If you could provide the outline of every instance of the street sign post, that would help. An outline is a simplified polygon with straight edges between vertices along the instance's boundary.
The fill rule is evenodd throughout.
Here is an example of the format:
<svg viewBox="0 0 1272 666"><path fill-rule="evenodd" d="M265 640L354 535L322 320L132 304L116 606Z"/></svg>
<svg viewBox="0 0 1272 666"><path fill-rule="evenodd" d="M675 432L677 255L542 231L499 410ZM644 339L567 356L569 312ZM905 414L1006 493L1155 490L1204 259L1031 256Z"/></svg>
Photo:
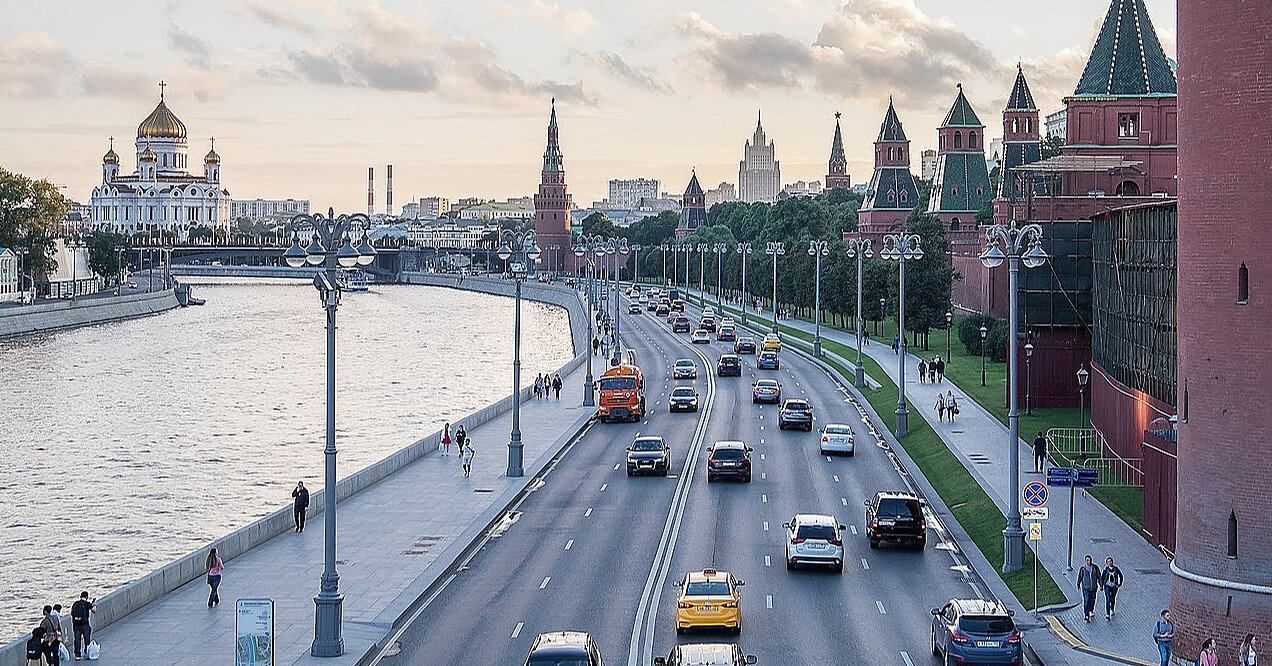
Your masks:
<svg viewBox="0 0 1272 666"><path fill-rule="evenodd" d="M1044 484L1037 482L1030 482L1023 488L1023 498L1026 504L1031 507L1041 507L1045 505L1048 497L1048 492L1047 488Z"/></svg>
<svg viewBox="0 0 1272 666"><path fill-rule="evenodd" d="M1045 507L1024 507L1021 511L1022 519L1027 520L1046 520L1049 515L1049 509Z"/></svg>
<svg viewBox="0 0 1272 666"><path fill-rule="evenodd" d="M1055 467L1048 469L1047 486L1070 487L1070 494L1068 528L1068 558L1066 571L1072 571L1073 553L1073 517L1076 487L1090 487L1098 484L1099 473L1097 469L1079 468L1064 468Z"/></svg>
<svg viewBox="0 0 1272 666"><path fill-rule="evenodd" d="M1038 522L1032 522L1028 524L1028 538L1035 543L1034 549L1033 604L1033 610L1036 616L1038 612L1037 587L1038 565L1038 547L1042 538L1042 524ZM1023 511L1043 511L1045 516L1046 509L1031 509L1027 508Z"/></svg>

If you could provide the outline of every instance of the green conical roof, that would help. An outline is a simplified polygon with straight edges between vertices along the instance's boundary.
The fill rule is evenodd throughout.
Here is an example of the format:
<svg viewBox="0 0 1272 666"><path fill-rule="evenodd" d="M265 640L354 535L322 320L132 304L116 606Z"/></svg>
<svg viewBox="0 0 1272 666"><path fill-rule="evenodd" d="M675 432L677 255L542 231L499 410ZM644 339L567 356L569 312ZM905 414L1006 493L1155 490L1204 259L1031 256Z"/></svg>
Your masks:
<svg viewBox="0 0 1272 666"><path fill-rule="evenodd" d="M958 84L958 94L950 110L942 123L941 127L984 127L983 123L979 119L964 95L961 84Z"/></svg>
<svg viewBox="0 0 1272 666"><path fill-rule="evenodd" d="M1177 95L1176 78L1155 31L1143 0L1113 0L1110 6L1074 95L1115 96Z"/></svg>
<svg viewBox="0 0 1272 666"><path fill-rule="evenodd" d="M1018 63L1018 73L1005 110L1014 111L1036 111L1037 109L1033 96L1023 73L1023 69Z"/></svg>

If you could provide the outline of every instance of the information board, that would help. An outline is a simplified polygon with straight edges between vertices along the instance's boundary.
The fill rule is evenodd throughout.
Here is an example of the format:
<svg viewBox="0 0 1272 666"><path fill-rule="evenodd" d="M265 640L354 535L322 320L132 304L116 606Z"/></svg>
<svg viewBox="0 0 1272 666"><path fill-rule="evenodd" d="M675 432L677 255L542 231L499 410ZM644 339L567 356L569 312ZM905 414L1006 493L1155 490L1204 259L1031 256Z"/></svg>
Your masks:
<svg viewBox="0 0 1272 666"><path fill-rule="evenodd" d="M274 604L272 599L238 599L236 606L236 627L235 666L274 666Z"/></svg>

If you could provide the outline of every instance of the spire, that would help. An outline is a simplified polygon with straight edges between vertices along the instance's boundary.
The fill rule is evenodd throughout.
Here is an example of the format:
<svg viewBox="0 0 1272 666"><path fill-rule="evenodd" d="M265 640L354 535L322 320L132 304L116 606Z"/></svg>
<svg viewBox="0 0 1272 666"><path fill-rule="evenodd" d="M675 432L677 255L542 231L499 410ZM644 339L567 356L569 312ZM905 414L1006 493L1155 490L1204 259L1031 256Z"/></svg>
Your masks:
<svg viewBox="0 0 1272 666"><path fill-rule="evenodd" d="M835 129L832 142L831 155L830 159L832 166L840 162L846 162L846 156L843 146L840 122L841 112L835 112Z"/></svg>
<svg viewBox="0 0 1272 666"><path fill-rule="evenodd" d="M544 155L543 173L551 173L563 171L563 157L559 145L559 141L557 117L555 109L555 96L551 101L551 113L547 131L547 143Z"/></svg>
<svg viewBox="0 0 1272 666"><path fill-rule="evenodd" d="M964 94L961 83L959 83L957 96L950 110L942 123L941 127L983 127L983 123L978 118Z"/></svg>
<svg viewBox="0 0 1272 666"><path fill-rule="evenodd" d="M884 118L877 141L908 141L905 134L901 123L896 113L892 97L890 95L889 100L889 105Z"/></svg>
<svg viewBox="0 0 1272 666"><path fill-rule="evenodd" d="M1033 98L1028 84L1023 72L1022 65L1018 62L1018 73L1006 107L1007 111L1038 111Z"/></svg>
<svg viewBox="0 0 1272 666"><path fill-rule="evenodd" d="M757 129L756 127L757 133L762 131L762 111L757 109Z"/></svg>
<svg viewBox="0 0 1272 666"><path fill-rule="evenodd" d="M695 195L703 195L704 193L696 176L696 167L692 172L691 179L686 189L685 194L686 196Z"/></svg>
<svg viewBox="0 0 1272 666"><path fill-rule="evenodd" d="M1177 95L1177 84L1175 74L1156 34L1143 0L1112 0L1074 95L1114 96Z"/></svg>
<svg viewBox="0 0 1272 666"><path fill-rule="evenodd" d="M204 159L205 164L219 164L221 160L220 156L215 152L215 138L211 137L211 148Z"/></svg>
<svg viewBox="0 0 1272 666"><path fill-rule="evenodd" d="M103 157L103 164L119 164L119 155L114 151L113 144L113 135L110 139L110 147L107 153Z"/></svg>

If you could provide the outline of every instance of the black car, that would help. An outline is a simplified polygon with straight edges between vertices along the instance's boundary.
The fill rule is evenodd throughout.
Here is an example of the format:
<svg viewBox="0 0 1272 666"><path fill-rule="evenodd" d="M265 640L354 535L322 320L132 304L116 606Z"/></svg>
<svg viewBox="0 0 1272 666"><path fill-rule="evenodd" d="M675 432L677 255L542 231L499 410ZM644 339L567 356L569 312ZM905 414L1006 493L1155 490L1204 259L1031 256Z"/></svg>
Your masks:
<svg viewBox="0 0 1272 666"><path fill-rule="evenodd" d="M707 482L713 482L719 479L731 478L750 483L752 474L750 453L752 449L739 441L722 441L714 443L710 450L707 471Z"/></svg>
<svg viewBox="0 0 1272 666"><path fill-rule="evenodd" d="M541 634L534 639L525 666L558 666L562 664L573 666L603 666L603 660L593 639L586 632L572 631L563 631Z"/></svg>
<svg viewBox="0 0 1272 666"><path fill-rule="evenodd" d="M717 325L716 321L714 317L705 316L700 319L699 328L707 330L713 333L716 331Z"/></svg>
<svg viewBox="0 0 1272 666"><path fill-rule="evenodd" d="M674 320L672 324L672 328L673 332L690 332L690 320L685 316L681 315Z"/></svg>
<svg viewBox="0 0 1272 666"><path fill-rule="evenodd" d="M923 512L924 501L913 493L898 491L884 491L875 493L873 498L865 502L865 523L871 549L877 548L882 541L914 546L920 549L925 548L926 538L926 522Z"/></svg>
<svg viewBox="0 0 1272 666"><path fill-rule="evenodd" d="M735 354L724 354L720 356L717 365L717 375L722 377L725 376L741 376L742 372L742 366L740 358Z"/></svg>
<svg viewBox="0 0 1272 666"><path fill-rule="evenodd" d="M813 420L813 411L811 406L805 399L789 399L783 404L779 413L779 429L784 430L790 427L800 427L807 431L811 431Z"/></svg>
<svg viewBox="0 0 1272 666"><path fill-rule="evenodd" d="M737 339L734 346L735 353L742 354L755 354L757 350L755 339L753 337L745 336Z"/></svg>
<svg viewBox="0 0 1272 666"><path fill-rule="evenodd" d="M685 411L698 412L698 393L694 387L690 386L677 386L672 391L669 397L669 412Z"/></svg>
<svg viewBox="0 0 1272 666"><path fill-rule="evenodd" d="M628 476L645 473L667 476L670 457L670 450L661 436L643 436L636 438L632 444L626 449L626 470Z"/></svg>

